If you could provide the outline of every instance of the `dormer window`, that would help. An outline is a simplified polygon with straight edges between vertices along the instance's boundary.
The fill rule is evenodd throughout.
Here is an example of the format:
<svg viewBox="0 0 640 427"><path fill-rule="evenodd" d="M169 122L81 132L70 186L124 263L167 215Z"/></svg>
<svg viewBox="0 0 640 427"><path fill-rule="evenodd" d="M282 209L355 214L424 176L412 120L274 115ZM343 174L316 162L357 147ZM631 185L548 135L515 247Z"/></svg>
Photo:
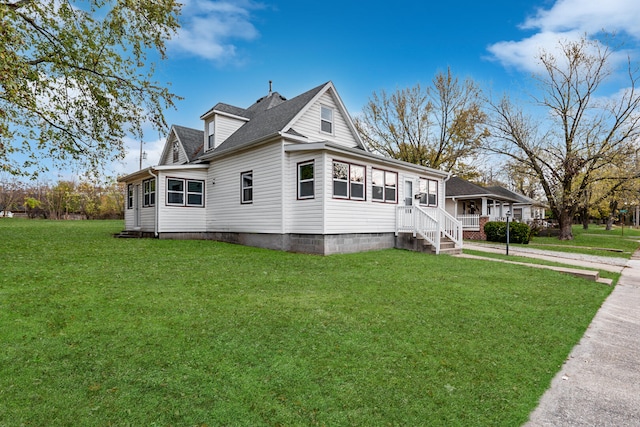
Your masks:
<svg viewBox="0 0 640 427"><path fill-rule="evenodd" d="M179 143L176 139L173 144L173 163L178 163L179 159Z"/></svg>
<svg viewBox="0 0 640 427"><path fill-rule="evenodd" d="M207 149L211 149L215 148L215 123L213 119L212 121L208 123L208 142Z"/></svg>
<svg viewBox="0 0 640 427"><path fill-rule="evenodd" d="M332 134L333 132L333 109L325 106L321 106L321 131Z"/></svg>

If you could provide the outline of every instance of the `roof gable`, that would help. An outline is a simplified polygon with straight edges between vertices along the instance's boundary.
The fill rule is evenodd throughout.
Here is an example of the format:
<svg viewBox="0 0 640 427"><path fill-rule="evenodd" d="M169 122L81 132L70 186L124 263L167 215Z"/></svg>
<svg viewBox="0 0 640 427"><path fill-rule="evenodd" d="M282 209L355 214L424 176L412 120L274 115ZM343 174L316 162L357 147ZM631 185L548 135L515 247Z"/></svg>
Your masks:
<svg viewBox="0 0 640 427"><path fill-rule="evenodd" d="M169 155L172 151L173 140L178 141L180 149L185 158L187 163L189 163L198 158L202 153L204 146L204 131L176 125L172 125L166 140L160 159L160 164L164 164L168 163Z"/></svg>
<svg viewBox="0 0 640 427"><path fill-rule="evenodd" d="M206 153L218 153L250 145L259 141L286 133L299 140L310 137L299 130L293 128L298 119L324 94L330 93L346 123L348 128L351 132L358 148L367 151L360 138L351 119L335 89L332 82L327 82L309 90L293 98L288 100L277 92L271 92L266 96L259 99L247 109L242 109L224 104L217 104L201 117L206 118L216 111L225 112L250 119L213 150Z"/></svg>

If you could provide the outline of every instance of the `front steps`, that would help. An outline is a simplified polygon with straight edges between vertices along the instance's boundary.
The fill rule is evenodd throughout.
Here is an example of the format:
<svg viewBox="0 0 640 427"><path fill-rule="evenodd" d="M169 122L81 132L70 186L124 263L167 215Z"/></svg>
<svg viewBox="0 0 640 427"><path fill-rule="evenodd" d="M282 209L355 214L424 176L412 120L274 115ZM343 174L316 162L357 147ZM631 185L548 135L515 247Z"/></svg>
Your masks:
<svg viewBox="0 0 640 427"><path fill-rule="evenodd" d="M399 233L395 239L395 247L401 249L410 250L419 252L435 254L435 247L419 235L415 236L411 233ZM458 255L462 253L462 248L456 248L455 243L446 237L442 237L440 244L440 254Z"/></svg>

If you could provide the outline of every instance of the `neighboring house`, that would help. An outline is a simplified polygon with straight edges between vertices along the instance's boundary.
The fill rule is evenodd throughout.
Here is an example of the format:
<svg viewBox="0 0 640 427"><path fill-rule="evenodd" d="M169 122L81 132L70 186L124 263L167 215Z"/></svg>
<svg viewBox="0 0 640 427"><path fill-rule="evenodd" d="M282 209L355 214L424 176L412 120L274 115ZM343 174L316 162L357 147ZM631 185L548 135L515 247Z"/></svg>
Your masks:
<svg viewBox="0 0 640 427"><path fill-rule="evenodd" d="M446 192L446 211L461 222L464 232L464 238L471 239L484 239L483 226L487 221L506 221L506 216L508 212L511 220L530 223L534 220L544 219L545 205L532 199L499 186L485 187L478 185L457 177L452 177L447 181Z"/></svg>
<svg viewBox="0 0 640 427"><path fill-rule="evenodd" d="M375 155L367 150L333 84L328 82L288 100L276 92L270 92L246 109L219 103L201 116L203 131L172 125L158 165L132 173L118 180L127 184L125 228L130 234L144 234L162 238L190 238L209 239L282 250L323 254L351 252L394 247L422 247L421 242L428 242L437 254L444 246L444 239L459 250L462 243L461 225L444 210L446 172Z"/></svg>

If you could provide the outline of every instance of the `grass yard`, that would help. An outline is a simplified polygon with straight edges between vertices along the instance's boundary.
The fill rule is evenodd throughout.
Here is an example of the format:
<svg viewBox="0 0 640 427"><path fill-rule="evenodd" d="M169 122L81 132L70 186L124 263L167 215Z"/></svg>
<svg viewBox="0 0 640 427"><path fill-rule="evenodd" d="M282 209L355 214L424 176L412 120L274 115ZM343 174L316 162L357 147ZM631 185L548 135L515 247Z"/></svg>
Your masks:
<svg viewBox="0 0 640 427"><path fill-rule="evenodd" d="M574 225L572 229L573 230L574 240L566 241L561 241L554 237L543 237L537 236L533 238L527 247L558 251L574 252L600 256L619 257L629 259L633 253L640 245L640 230L629 227L625 227L623 232L622 227L616 226L613 230L607 231L604 226L594 225L590 225L588 230L584 230L582 225ZM520 246L514 243L514 247Z"/></svg>
<svg viewBox="0 0 640 427"><path fill-rule="evenodd" d="M550 271L497 263L393 250L323 257L279 252L206 241L176 241L145 239L113 239L110 234L122 229L122 222L68 222L0 220L0 426L29 425L287 426L460 425L515 426L524 423L570 351L578 341L611 288Z"/></svg>

